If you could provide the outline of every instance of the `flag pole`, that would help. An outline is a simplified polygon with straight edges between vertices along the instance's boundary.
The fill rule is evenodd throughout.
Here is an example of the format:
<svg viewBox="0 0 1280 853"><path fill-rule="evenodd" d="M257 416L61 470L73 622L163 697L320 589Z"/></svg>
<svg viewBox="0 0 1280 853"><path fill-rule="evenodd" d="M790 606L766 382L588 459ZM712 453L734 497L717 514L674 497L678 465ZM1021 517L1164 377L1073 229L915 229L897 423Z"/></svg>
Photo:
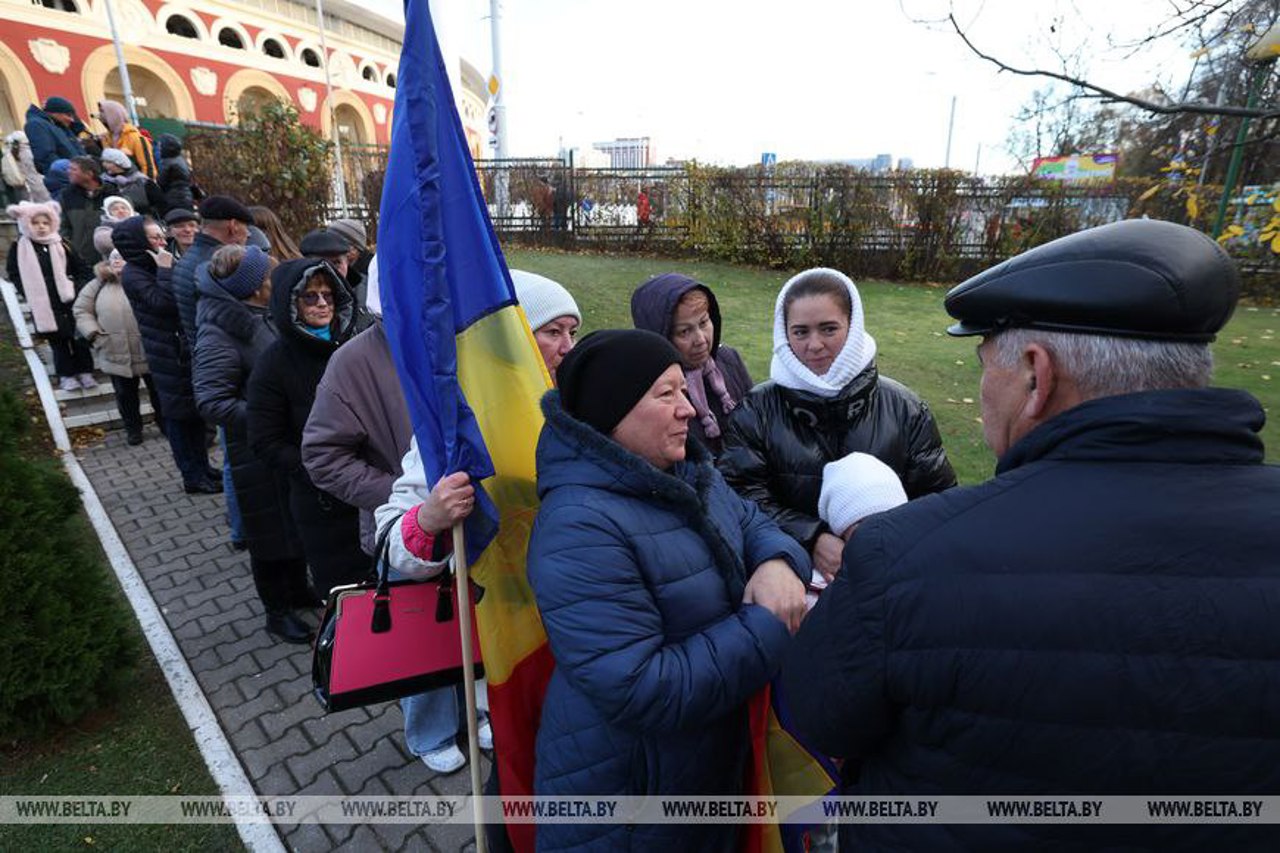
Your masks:
<svg viewBox="0 0 1280 853"><path fill-rule="evenodd" d="M471 596L469 590L469 572L465 546L463 521L459 521L453 526L452 535L456 573L457 611L459 615L468 741L468 756L474 807L473 818L477 853L487 853L487 841L485 837L485 821L483 812L482 785L480 777L479 754L476 710L477 706L472 641L472 625Z"/></svg>

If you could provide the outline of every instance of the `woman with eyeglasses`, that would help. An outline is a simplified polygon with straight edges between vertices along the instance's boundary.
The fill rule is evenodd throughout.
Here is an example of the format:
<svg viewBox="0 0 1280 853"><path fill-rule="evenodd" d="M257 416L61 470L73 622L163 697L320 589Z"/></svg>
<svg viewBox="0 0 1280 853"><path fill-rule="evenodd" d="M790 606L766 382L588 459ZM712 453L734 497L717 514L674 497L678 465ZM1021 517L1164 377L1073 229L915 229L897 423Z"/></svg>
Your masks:
<svg viewBox="0 0 1280 853"><path fill-rule="evenodd" d="M290 511L300 537L315 591L323 598L333 586L359 581L366 574L369 561L360 546L358 509L314 486L301 460L302 433L315 400L317 388L333 353L353 334L355 310L352 298L337 272L324 260L304 258L283 263L273 276L272 314L281 337L265 351L249 382L248 403L249 438L255 454L288 481Z"/></svg>
<svg viewBox="0 0 1280 853"><path fill-rule="evenodd" d="M269 307L275 276L268 277L275 262L261 249L230 244L216 250L208 262L197 267L197 341L194 376L195 394L202 416L224 427L235 495L239 507L255 585L266 612L266 631L288 643L305 644L311 640L311 629L293 611L316 603L307 586L305 560L288 505L288 484L250 446L248 435L248 386L265 353L280 336Z"/></svg>

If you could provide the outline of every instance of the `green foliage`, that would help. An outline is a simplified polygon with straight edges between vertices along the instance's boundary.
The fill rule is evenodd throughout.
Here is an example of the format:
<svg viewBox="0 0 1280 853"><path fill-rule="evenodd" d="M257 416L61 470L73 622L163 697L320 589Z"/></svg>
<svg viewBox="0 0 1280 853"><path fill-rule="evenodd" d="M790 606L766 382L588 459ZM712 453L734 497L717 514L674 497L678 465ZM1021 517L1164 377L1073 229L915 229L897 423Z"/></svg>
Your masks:
<svg viewBox="0 0 1280 853"><path fill-rule="evenodd" d="M331 194L333 175L332 146L317 131L301 122L294 106L273 100L256 112L239 115L239 127L233 130L199 131L187 135L186 148L203 189L210 194L228 194L250 204L262 205L273 210L281 220L285 230L296 238L323 223Z"/></svg>
<svg viewBox="0 0 1280 853"><path fill-rule="evenodd" d="M54 722L71 723L116 693L136 656L136 646L128 627L130 617L113 594L96 545L80 518L78 492L53 460L27 458L19 444L27 425L24 405L10 389L0 389L0 599L4 604L4 618L0 620L0 731L5 737L38 733Z"/></svg>

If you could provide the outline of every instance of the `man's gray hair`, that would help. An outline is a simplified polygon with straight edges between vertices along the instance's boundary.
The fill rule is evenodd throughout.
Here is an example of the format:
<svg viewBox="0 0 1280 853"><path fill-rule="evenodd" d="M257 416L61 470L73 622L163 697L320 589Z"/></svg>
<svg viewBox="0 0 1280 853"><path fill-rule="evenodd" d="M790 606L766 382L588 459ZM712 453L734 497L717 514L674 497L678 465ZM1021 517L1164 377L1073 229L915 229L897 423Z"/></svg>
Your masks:
<svg viewBox="0 0 1280 853"><path fill-rule="evenodd" d="M1165 341L1018 328L1002 332L993 339L992 356L999 367L1013 368L1027 346L1037 342L1050 353L1057 367L1073 380L1084 397L1088 399L1152 390L1208 387L1212 379L1213 357L1208 344Z"/></svg>

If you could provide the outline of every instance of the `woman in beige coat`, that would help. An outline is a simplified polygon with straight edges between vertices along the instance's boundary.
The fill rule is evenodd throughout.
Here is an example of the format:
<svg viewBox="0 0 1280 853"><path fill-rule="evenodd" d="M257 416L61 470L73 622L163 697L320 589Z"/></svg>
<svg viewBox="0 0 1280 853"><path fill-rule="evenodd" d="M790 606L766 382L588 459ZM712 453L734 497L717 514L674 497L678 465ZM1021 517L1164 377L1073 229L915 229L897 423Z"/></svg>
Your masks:
<svg viewBox="0 0 1280 853"><path fill-rule="evenodd" d="M95 278L86 285L75 300L73 310L78 333L91 343L96 368L111 378L118 409L125 426L128 444L137 445L143 441L143 427L140 409L139 381L145 381L156 423L162 423L160 402L153 386L137 323L119 277L124 263L118 252L112 251L109 259L94 266Z"/></svg>

